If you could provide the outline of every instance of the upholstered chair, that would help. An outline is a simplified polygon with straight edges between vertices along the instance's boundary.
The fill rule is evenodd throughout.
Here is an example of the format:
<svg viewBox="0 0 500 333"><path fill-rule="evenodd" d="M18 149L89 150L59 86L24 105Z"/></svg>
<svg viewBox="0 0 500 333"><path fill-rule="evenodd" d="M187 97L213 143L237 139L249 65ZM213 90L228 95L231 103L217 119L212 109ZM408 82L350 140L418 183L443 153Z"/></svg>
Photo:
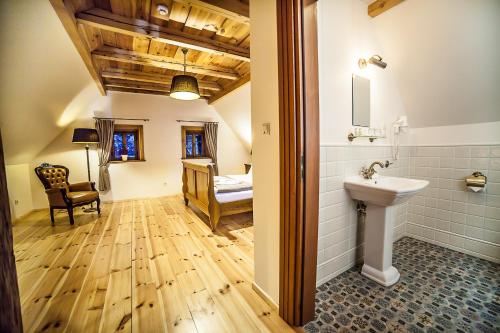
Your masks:
<svg viewBox="0 0 500 333"><path fill-rule="evenodd" d="M49 203L51 220L52 225L54 225L54 209L67 209L71 225L74 225L73 211L74 207L88 205L95 201L97 204L97 211L100 215L100 204L99 193L96 191L94 182L83 182L72 184L68 183L69 169L61 165L55 165L48 167L44 167L40 166L35 168L35 172L45 188Z"/></svg>

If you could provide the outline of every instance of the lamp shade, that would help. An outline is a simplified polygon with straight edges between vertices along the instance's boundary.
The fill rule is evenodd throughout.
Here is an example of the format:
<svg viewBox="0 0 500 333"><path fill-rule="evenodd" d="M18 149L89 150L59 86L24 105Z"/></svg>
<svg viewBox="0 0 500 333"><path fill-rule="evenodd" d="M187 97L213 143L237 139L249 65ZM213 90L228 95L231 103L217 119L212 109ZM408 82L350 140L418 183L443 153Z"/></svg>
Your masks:
<svg viewBox="0 0 500 333"><path fill-rule="evenodd" d="M200 98L200 96L197 79L195 77L188 75L176 75L172 80L170 92L170 97L177 99L184 100L192 100Z"/></svg>
<svg viewBox="0 0 500 333"><path fill-rule="evenodd" d="M97 132L95 129L87 128L75 128L74 130L72 142L75 143L85 143L83 144L95 143L99 142L99 137Z"/></svg>

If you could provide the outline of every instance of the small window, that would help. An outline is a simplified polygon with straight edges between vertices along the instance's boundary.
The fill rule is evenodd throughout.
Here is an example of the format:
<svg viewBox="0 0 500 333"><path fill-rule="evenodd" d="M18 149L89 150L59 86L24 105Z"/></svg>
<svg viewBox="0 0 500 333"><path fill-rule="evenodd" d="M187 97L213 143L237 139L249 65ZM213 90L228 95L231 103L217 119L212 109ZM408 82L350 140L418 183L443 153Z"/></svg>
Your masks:
<svg viewBox="0 0 500 333"><path fill-rule="evenodd" d="M182 158L186 159L195 158L207 158L205 142L204 128L202 127L182 126Z"/></svg>
<svg viewBox="0 0 500 333"><path fill-rule="evenodd" d="M131 125L115 124L114 128L113 143L111 158L111 161L125 161L122 155L127 155L126 161L140 161L144 161L143 138L143 129L142 125Z"/></svg>

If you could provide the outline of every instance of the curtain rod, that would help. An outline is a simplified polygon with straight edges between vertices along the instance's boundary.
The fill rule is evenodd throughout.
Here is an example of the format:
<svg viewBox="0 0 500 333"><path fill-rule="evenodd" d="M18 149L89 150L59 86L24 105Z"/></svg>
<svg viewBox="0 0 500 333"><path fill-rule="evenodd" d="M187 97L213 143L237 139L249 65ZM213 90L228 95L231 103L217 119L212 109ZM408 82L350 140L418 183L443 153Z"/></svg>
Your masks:
<svg viewBox="0 0 500 333"><path fill-rule="evenodd" d="M147 122L151 120L147 118L124 118L106 117L93 117L93 119L97 119L112 120L134 120Z"/></svg>
<svg viewBox="0 0 500 333"><path fill-rule="evenodd" d="M188 120L175 120L178 122L186 122L201 123L217 123L219 122L213 121L204 121Z"/></svg>

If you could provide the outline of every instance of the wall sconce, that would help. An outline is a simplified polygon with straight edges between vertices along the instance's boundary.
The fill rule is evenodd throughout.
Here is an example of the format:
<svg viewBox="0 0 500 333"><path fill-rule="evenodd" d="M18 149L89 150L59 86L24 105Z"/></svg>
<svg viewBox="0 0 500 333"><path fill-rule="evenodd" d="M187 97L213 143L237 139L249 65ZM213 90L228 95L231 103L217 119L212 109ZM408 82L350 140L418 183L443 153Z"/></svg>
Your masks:
<svg viewBox="0 0 500 333"><path fill-rule="evenodd" d="M363 69L367 67L368 63L371 64L375 65L383 69L384 69L387 67L387 63L383 61L381 56L377 55L374 55L367 60L363 58L360 58L358 62L358 65L360 69Z"/></svg>

